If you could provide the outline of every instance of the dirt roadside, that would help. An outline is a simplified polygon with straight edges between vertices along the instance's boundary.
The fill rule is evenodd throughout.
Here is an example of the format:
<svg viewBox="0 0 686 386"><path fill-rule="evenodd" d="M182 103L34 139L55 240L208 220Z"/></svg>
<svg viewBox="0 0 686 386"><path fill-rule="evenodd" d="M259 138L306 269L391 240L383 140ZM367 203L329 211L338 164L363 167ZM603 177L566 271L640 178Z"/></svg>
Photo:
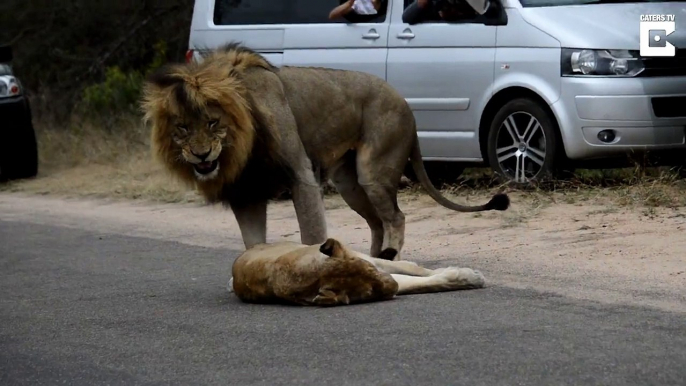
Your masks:
<svg viewBox="0 0 686 386"><path fill-rule="evenodd" d="M489 285L534 289L560 295L606 303L647 306L675 312L686 312L686 208L644 210L602 205L557 203L538 207L520 203L514 197L511 209L505 212L487 212L479 214L456 213L441 207L425 195L407 194L401 196L399 205L406 215L406 240L402 258L441 266L456 265L479 269L485 274ZM63 226L102 232L174 241L191 245L243 249L238 228L232 214L220 207L195 204L152 204L140 202L71 199L0 192L0 221L18 221ZM329 234L347 242L354 248L367 252L369 247L369 231L365 222L344 204L337 195L326 200ZM292 203L280 202L270 205L268 223L269 241L282 240L300 241ZM470 204L487 200L485 196L468 200Z"/></svg>

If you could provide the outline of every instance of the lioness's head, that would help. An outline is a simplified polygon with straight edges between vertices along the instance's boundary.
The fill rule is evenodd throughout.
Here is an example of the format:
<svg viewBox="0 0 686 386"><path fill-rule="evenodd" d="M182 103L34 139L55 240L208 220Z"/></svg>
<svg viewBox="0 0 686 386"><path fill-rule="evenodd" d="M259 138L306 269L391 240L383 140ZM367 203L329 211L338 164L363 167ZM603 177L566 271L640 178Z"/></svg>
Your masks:
<svg viewBox="0 0 686 386"><path fill-rule="evenodd" d="M146 120L152 123L152 146L161 160L168 168L188 182L213 185L216 189L223 183L232 182L244 167L251 152L254 136L254 127L248 93L240 80L238 73L226 56L216 55L201 63L177 64L167 66L151 76L145 83L142 105Z"/></svg>

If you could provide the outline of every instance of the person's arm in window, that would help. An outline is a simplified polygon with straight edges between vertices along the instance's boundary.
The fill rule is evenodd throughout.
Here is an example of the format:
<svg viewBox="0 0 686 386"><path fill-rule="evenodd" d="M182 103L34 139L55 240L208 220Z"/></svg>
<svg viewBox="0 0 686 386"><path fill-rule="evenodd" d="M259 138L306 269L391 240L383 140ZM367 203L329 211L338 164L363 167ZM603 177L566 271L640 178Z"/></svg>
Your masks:
<svg viewBox="0 0 686 386"><path fill-rule="evenodd" d="M339 17L343 17L352 11L353 9L354 0L349 0L336 7L330 12L329 16L329 20L333 20L339 18Z"/></svg>
<svg viewBox="0 0 686 386"><path fill-rule="evenodd" d="M358 15L355 11L354 6L355 0L349 0L344 3L338 6L331 11L329 15L329 19L332 20L341 17L353 23L358 22L363 22L370 17L376 17L376 15L368 14ZM382 5L382 0L370 0L371 4L375 11L379 11Z"/></svg>
<svg viewBox="0 0 686 386"><path fill-rule="evenodd" d="M329 17L330 20L336 19L344 16L350 12L351 12L353 8L354 0L349 0L336 7L330 12Z"/></svg>
<svg viewBox="0 0 686 386"><path fill-rule="evenodd" d="M430 0L416 0L407 7L404 11L402 15L402 22L410 24L415 24L419 23L423 20L426 13L430 6Z"/></svg>

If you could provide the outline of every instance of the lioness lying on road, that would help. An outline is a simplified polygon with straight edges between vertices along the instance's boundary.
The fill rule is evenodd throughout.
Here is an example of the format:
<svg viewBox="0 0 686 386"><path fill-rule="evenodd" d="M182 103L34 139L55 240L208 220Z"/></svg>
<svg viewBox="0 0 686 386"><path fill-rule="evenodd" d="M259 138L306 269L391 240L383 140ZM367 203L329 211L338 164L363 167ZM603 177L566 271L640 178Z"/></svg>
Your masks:
<svg viewBox="0 0 686 386"><path fill-rule="evenodd" d="M267 303L284 302L305 305L331 306L392 299L395 295L437 292L484 287L484 276L478 271L467 268L448 267L432 270L421 267L411 261L392 261L397 251L388 247L376 258L348 249L337 240L329 238L323 244L310 246L293 242L281 242L270 244L259 244L243 252L235 261L232 268L232 278L229 283L229 290L235 293L242 301L250 303Z"/></svg>

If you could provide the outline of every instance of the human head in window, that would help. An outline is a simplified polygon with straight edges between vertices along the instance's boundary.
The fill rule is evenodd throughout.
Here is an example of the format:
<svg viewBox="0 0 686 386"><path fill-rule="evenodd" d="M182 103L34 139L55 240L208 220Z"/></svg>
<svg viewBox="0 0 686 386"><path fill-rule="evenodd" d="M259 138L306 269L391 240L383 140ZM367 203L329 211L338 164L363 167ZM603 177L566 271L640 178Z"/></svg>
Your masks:
<svg viewBox="0 0 686 386"><path fill-rule="evenodd" d="M384 10L380 9L388 0L343 0L341 4L332 10L329 15L329 19L332 20L340 18L344 18L350 21L354 21L358 16L365 17L374 17Z"/></svg>
<svg viewBox="0 0 686 386"><path fill-rule="evenodd" d="M490 5L488 0L416 0L403 11L402 20L404 23L413 24L435 21L444 21L448 22L468 19L472 19L485 12Z"/></svg>

